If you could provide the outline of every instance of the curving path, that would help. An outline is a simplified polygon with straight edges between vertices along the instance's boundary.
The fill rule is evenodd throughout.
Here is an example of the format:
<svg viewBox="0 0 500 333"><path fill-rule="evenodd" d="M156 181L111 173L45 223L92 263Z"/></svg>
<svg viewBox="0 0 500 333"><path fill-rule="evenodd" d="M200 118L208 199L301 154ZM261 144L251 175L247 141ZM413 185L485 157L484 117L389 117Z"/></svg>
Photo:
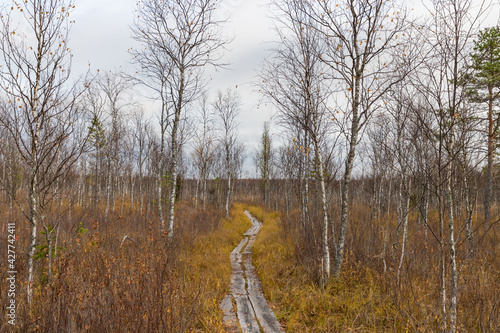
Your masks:
<svg viewBox="0 0 500 333"><path fill-rule="evenodd" d="M252 223L252 227L244 234L245 236L236 248L231 253L230 258L232 267L231 286L231 294L226 296L220 306L224 313L224 320L229 329L234 331L253 332L284 332L272 310L269 307L263 294L261 284L257 276L255 268L252 263L252 247L262 224L247 211L245 213Z"/></svg>

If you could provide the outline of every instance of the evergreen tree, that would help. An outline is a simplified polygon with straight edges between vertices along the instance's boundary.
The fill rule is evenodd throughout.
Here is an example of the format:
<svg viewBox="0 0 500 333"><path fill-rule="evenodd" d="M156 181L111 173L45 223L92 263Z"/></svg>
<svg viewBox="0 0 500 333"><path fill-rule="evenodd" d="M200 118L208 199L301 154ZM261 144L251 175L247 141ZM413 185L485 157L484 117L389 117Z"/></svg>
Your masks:
<svg viewBox="0 0 500 333"><path fill-rule="evenodd" d="M472 60L471 88L469 91L472 101L479 103L486 103L488 107L487 117L488 121L487 138L488 142L487 165L487 184L485 196L485 223L489 223L491 216L492 182L493 157L495 148L495 141L499 129L500 121L500 114L498 111L494 112L494 104L500 97L500 26L485 29L479 33L478 40L474 41L475 46L474 51L471 56Z"/></svg>

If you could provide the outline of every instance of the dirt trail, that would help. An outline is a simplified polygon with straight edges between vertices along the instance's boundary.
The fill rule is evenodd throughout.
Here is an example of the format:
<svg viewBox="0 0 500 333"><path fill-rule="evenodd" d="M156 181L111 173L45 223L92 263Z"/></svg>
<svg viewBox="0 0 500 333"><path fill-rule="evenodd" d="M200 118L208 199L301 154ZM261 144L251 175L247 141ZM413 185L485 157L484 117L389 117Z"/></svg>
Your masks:
<svg viewBox="0 0 500 333"><path fill-rule="evenodd" d="M252 263L252 247L262 224L247 211L245 213L252 223L252 227L245 233L245 236L236 248L231 253L230 258L232 267L231 286L231 294L227 296L221 303L221 308L224 313L224 320L229 328L235 331L250 332L284 332L275 316L273 312L269 307L262 291L261 283L257 276L255 268ZM234 309L234 303L237 309Z"/></svg>

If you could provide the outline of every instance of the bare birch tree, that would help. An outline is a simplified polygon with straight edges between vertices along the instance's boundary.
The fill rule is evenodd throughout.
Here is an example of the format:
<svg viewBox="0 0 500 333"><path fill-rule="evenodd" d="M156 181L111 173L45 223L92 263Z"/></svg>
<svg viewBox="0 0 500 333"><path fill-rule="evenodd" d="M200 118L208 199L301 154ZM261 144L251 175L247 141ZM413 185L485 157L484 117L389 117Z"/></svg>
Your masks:
<svg viewBox="0 0 500 333"><path fill-rule="evenodd" d="M203 94L200 100L198 120L201 125L195 135L193 156L195 166L198 171L198 175L196 184L195 201L195 207L197 207L199 195L198 194L201 186L201 196L204 210L206 208L207 194L207 181L214 158L214 152L216 144L214 118L215 114L210 110L210 106L208 102L208 94Z"/></svg>
<svg viewBox="0 0 500 333"><path fill-rule="evenodd" d="M109 210L110 204L115 204L111 197L112 189L113 179L117 177L117 172L121 169L117 168L119 156L120 145L123 141L123 116L124 108L129 104L124 95L131 89L131 82L129 79L117 72L105 72L98 81L98 85L104 96L106 119L109 123L109 130L105 132L107 135L105 148L107 160L106 183L105 221L108 221Z"/></svg>
<svg viewBox="0 0 500 333"><path fill-rule="evenodd" d="M143 214L144 200L144 166L146 162L148 153L147 146L148 140L148 136L152 129L149 120L145 119L143 110L139 108L133 115L132 122L133 120L134 128L133 134L137 143L135 152L135 156L137 163L138 172L139 204L139 211L141 215Z"/></svg>
<svg viewBox="0 0 500 333"><path fill-rule="evenodd" d="M73 1L55 0L42 1L36 0L29 0L18 3L13 1L11 6L2 10L0 38L0 52L2 56L2 66L0 70L0 82L1 90L7 100L7 106L1 110L0 123L7 130L28 170L29 178L27 207L19 203L20 208L29 223L30 235L27 253L27 301L31 304L34 279L34 257L37 243L39 223L43 225L50 247L52 246L54 225L45 219L49 206L54 194L53 187L57 179L66 173L80 155L86 142L86 133L80 128L78 100L86 85L82 83L70 84L71 53L67 44L70 28L73 22L69 16L74 7Z"/></svg>
<svg viewBox="0 0 500 333"><path fill-rule="evenodd" d="M226 218L229 219L229 214L231 202L232 183L237 173L239 159L241 155L240 146L238 143L237 130L238 125L237 118L241 110L241 99L238 93L229 89L228 89L225 94L221 91L218 92L215 100L212 105L214 109L215 113L218 117L221 125L222 135L220 139L223 153L224 167L226 175L225 209Z"/></svg>
<svg viewBox="0 0 500 333"><path fill-rule="evenodd" d="M456 198L454 194L456 183L455 170L463 143L457 141L457 128L459 123L466 120L466 97L465 90L461 85L461 81L468 71L469 52L471 51L472 39L479 19L483 11L484 2L475 9L472 0L441 1L435 0L431 9L432 18L427 27L423 26L421 30L426 32L426 44L430 51L431 56L425 58L425 62L414 79L418 82L416 86L424 98L427 107L435 117L434 125L431 131L438 144L437 150L438 166L437 194L439 202L439 240L441 252L441 331L457 332L459 268L457 262L457 248L458 234L456 228ZM450 266L449 295L449 302L448 297L446 273L448 261Z"/></svg>
<svg viewBox="0 0 500 333"><path fill-rule="evenodd" d="M325 139L326 120L329 113L326 107L327 101L331 94L331 90L324 76L326 69L320 58L326 44L322 42L322 36L316 28L307 7L303 1L275 1L274 4L279 14L275 17L276 27L281 43L280 47L274 50L274 58L267 62L260 74L261 80L259 84L261 91L277 108L279 112L281 124L290 128L298 126L304 130L304 140L300 140L300 151L304 159L308 162L311 147L313 149L315 171L320 188L322 219L322 239L321 276L322 283L326 282L330 276L329 221L327 209L327 198L325 180L325 170L321 147ZM307 199L308 185L307 170L304 187L306 193L303 197ZM304 201L303 206L306 212L308 204Z"/></svg>
<svg viewBox="0 0 500 333"><path fill-rule="evenodd" d="M269 122L264 122L263 130L260 141L259 148L256 155L256 160L260 178L260 183L262 198L264 204L268 204L269 198L269 186L273 164L273 155L274 151L272 145L272 139L269 126Z"/></svg>
<svg viewBox="0 0 500 333"><path fill-rule="evenodd" d="M177 183L179 146L178 141L179 124L183 115L186 111L186 106L198 97L202 90L203 84L202 71L207 65L220 66L221 52L229 41L222 37L221 26L224 21L217 18L216 11L220 4L219 0L174 0L170 1L152 0L138 1L137 16L132 30L134 39L140 43L144 49L133 53L135 58L145 74L155 78L157 85L155 91L159 92L162 103L162 118L165 122L170 115L166 110L172 110L170 122L171 122L171 182L169 200L168 233L170 241L173 237L174 225L174 209Z"/></svg>
<svg viewBox="0 0 500 333"><path fill-rule="evenodd" d="M357 145L361 137L364 128L376 110L380 108L380 99L393 85L401 80L404 76L394 73L402 66L402 62L410 63L410 50L405 48L409 24L406 19L406 10L386 1L380 0L339 1L327 0L325 1L310 1L311 10L309 15L323 36L328 49L319 56L332 71L332 80L344 91L339 97L339 109L345 110L344 129L347 145L347 153L342 184L341 213L337 238L333 274L338 275L341 270L345 253L345 242L348 224L349 189ZM397 48L401 57L392 57Z"/></svg>

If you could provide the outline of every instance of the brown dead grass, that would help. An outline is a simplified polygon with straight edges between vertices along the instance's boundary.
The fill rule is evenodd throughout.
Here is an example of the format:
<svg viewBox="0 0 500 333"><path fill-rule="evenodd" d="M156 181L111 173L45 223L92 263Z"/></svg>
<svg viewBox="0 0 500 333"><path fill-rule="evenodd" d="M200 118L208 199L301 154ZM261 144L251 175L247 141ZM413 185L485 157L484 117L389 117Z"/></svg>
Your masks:
<svg viewBox="0 0 500 333"><path fill-rule="evenodd" d="M369 223L369 208L354 203L350 216L351 222L347 243L347 256L340 276L332 278L324 289L319 286L316 273L320 268L318 262L307 259L315 254L304 252L303 235L293 228L295 216L291 214L287 221L278 214L258 207L250 207L250 211L260 219L264 224L255 244L254 263L261 279L266 296L275 308L275 313L291 332L428 332L437 331L442 320L439 301L440 282L439 278L440 260L440 250L436 240L417 221L416 212L410 216L409 233L399 286L397 282L396 274L400 253L400 246L396 232L396 217L392 215ZM494 232L489 232L477 248L473 257L465 258L467 242L460 243L458 264L463 266L459 283L458 332L500 332L500 257L499 236ZM384 231L387 238L386 258L387 269L384 273L381 256ZM431 228L437 229L437 212L431 212L430 219ZM457 217L457 226L464 225Z"/></svg>
<svg viewBox="0 0 500 333"><path fill-rule="evenodd" d="M403 331L405 326L399 318L390 298L384 294L374 273L371 269L362 267L353 261L352 254L348 255L344 272L341 277L333 279L323 290L314 280L314 275L307 271L298 261L293 238L285 235L280 222L280 217L277 213L266 211L259 207L249 207L250 212L263 222L263 226L255 243L254 249L254 262L263 286L266 297L271 304L279 320L285 324L287 332L374 332Z"/></svg>
<svg viewBox="0 0 500 333"><path fill-rule="evenodd" d="M25 262L18 259L17 327L9 330L23 332L225 332L218 304L229 289L230 279L230 266L229 255L251 224L242 213L234 213L229 221L213 210L200 211L181 203L176 216L177 225L175 241L170 245L165 235L161 233L157 221L145 221L134 214L126 217L112 216L107 225L91 219L84 219L82 227L88 231L79 233L65 225L60 244L63 248L55 262L54 279L48 282L46 277L48 256L36 262L36 279L33 304L30 312L25 302ZM27 232L19 216L19 248L26 246ZM5 314L7 298L5 288L0 289L0 307ZM134 240L127 240L120 248L120 244L125 234ZM0 331L8 330L5 326Z"/></svg>

